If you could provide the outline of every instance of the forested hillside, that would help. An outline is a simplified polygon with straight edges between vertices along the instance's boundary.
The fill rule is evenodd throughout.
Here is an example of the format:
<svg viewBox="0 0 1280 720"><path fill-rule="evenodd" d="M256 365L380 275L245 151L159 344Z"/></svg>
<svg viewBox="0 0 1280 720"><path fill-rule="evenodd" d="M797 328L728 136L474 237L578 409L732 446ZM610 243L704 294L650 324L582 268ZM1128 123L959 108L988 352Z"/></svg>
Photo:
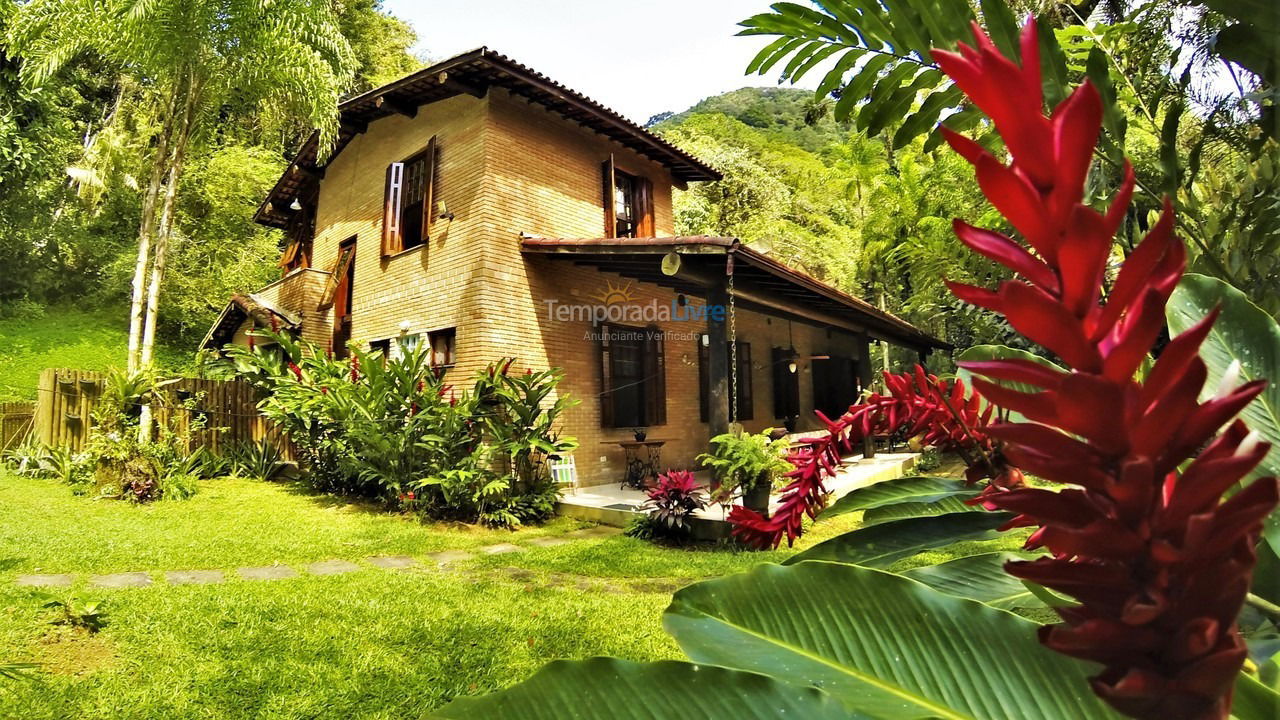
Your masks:
<svg viewBox="0 0 1280 720"><path fill-rule="evenodd" d="M676 197L677 233L735 236L769 249L775 256L838 287L896 312L960 346L981 342L1012 342L1005 328L958 302L942 285L942 278L989 283L998 273L996 267L962 249L951 230L951 217L988 213L966 163L952 152L925 153L919 141L895 151L831 117L827 104L815 102L812 92L788 88L743 88L703 100L685 112L656 116L652 129L722 169L727 177L719 182L694 185Z"/></svg>
<svg viewBox="0 0 1280 720"><path fill-rule="evenodd" d="M72 58L44 83L18 77L23 62L13 45L25 39L17 24L21 3L0 1L0 92L0 268L0 315L12 318L57 317L41 310L53 304L95 310L75 322L107 324L93 337L123 337L128 320L129 299L139 235L139 220L148 173L147 158L164 118L152 88L138 85L125 67L67 42ZM240 102L252 88L233 89L202 131L193 135L176 195L157 335L159 344L173 349L159 357L188 356L231 291L262 286L278 274L279 233L251 223L253 213L309 129L275 102ZM344 56L341 94L355 93L394 79L422 65L408 50L418 40L409 25L383 11L380 0L343 0L334 4L335 27L350 48ZM180 5L148 7L149 12L162 12ZM36 53L49 47L31 43Z"/></svg>

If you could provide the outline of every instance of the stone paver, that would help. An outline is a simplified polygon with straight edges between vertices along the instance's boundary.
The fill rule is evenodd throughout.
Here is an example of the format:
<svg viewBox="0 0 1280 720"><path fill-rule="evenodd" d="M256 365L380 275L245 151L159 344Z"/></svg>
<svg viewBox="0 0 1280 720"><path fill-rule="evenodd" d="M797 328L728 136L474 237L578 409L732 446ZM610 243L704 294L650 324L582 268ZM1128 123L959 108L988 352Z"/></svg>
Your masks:
<svg viewBox="0 0 1280 720"><path fill-rule="evenodd" d="M470 552L458 550L447 550L439 552L430 553L426 556L438 564L442 566L450 563L468 559L473 556Z"/></svg>
<svg viewBox="0 0 1280 720"><path fill-rule="evenodd" d="M306 567L307 572L316 575L331 575L342 574L356 571L361 569L360 565L348 561L335 559L317 562L311 564Z"/></svg>
<svg viewBox="0 0 1280 720"><path fill-rule="evenodd" d="M479 548L479 551L485 554L492 555L502 554L516 552L523 550L521 546L510 543L500 543Z"/></svg>
<svg viewBox="0 0 1280 720"><path fill-rule="evenodd" d="M416 564L416 560L410 556L401 555L395 556L374 556L366 558L368 562L376 567L387 569L401 569L410 567Z"/></svg>
<svg viewBox="0 0 1280 720"><path fill-rule="evenodd" d="M223 583L225 574L220 570L187 570L185 571L166 571L165 576L167 583L174 585L202 585Z"/></svg>
<svg viewBox="0 0 1280 720"><path fill-rule="evenodd" d="M602 525L578 530L566 534L566 537L575 538L599 538L615 536L624 532L623 529Z"/></svg>
<svg viewBox="0 0 1280 720"><path fill-rule="evenodd" d="M127 572L90 576L89 583L92 587L107 588L143 587L151 585L151 579L146 572Z"/></svg>
<svg viewBox="0 0 1280 720"><path fill-rule="evenodd" d="M567 544L571 541L562 537L561 537L549 536L551 537L542 537L530 539L528 542L533 545L540 547L552 547Z"/></svg>
<svg viewBox="0 0 1280 720"><path fill-rule="evenodd" d="M281 565L275 566L253 567L238 568L237 572L240 577L247 580L273 580L297 577L298 573L293 568Z"/></svg>
<svg viewBox="0 0 1280 720"><path fill-rule="evenodd" d="M70 587L73 583L73 576L69 574L29 574L31 575L17 575L16 582L17 586L32 587Z"/></svg>

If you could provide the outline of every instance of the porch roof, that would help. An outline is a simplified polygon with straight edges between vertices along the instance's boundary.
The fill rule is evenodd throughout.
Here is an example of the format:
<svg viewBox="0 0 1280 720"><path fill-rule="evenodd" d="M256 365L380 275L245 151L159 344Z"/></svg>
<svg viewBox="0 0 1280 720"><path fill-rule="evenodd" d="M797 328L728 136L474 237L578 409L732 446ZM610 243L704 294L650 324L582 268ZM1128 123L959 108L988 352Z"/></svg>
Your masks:
<svg viewBox="0 0 1280 720"><path fill-rule="evenodd" d="M253 294L237 294L232 296L209 331L200 345L201 349L219 350L232 341L237 330L246 320L251 318L263 327L271 327L273 317L282 329L297 331L301 326L301 320L293 314L278 307L263 297Z"/></svg>
<svg viewBox="0 0 1280 720"><path fill-rule="evenodd" d="M864 332L871 337L924 352L934 349L948 349L952 346L896 316L784 264L730 237L684 236L678 237L573 239L528 237L522 238L522 253L565 260L698 296L725 278L727 258L733 258L736 302L744 307L855 332ZM673 252L680 257L679 268L672 274L664 273L660 258Z"/></svg>

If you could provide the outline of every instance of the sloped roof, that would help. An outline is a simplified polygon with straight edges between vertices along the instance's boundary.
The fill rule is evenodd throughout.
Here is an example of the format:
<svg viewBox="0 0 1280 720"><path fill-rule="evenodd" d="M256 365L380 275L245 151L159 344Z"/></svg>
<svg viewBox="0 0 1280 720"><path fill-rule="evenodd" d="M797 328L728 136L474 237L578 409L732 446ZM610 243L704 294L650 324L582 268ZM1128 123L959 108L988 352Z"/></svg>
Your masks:
<svg viewBox="0 0 1280 720"><path fill-rule="evenodd" d="M682 256L682 265L706 278L717 272L723 278L725 271L725 256L731 254L735 261L734 274L742 290L758 289L794 305L797 310L807 308L825 313L825 317L848 317L851 325L862 327L871 336L920 350L950 349L951 345L890 313L789 266L744 244L736 237L680 236L645 238L525 238L521 240L523 253L556 257L590 265L631 278L696 294L701 288L679 276L669 276L662 272L658 258L672 252Z"/></svg>
<svg viewBox="0 0 1280 720"><path fill-rule="evenodd" d="M245 321L251 318L261 327L272 327L275 319L274 324L285 330L296 331L301 327L301 319L292 313L278 307L259 295L251 294L234 294L230 299L200 345L201 349L219 350L232 341L236 332Z"/></svg>
<svg viewBox="0 0 1280 720"><path fill-rule="evenodd" d="M676 179L682 181L718 180L722 177L719 171L639 125L588 97L570 89L534 70L486 47L481 47L442 61L395 81L349 98L339 105L340 127L332 157L337 155L355 136L365 131L370 122L397 113L413 115L419 106L464 93L482 96L491 87L500 87L603 135L668 168ZM254 216L255 222L274 227L284 227L291 216L288 206L322 176L324 163L318 160L318 136L312 133Z"/></svg>

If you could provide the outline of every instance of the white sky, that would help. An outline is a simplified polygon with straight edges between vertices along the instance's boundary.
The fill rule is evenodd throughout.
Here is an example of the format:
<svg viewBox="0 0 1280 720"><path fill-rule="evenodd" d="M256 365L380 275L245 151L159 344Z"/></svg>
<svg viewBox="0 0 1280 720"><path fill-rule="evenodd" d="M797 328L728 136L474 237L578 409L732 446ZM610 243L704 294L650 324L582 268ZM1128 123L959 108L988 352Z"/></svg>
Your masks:
<svg viewBox="0 0 1280 720"><path fill-rule="evenodd" d="M767 10L771 0L634 0L627 2L592 0L385 0L384 8L410 23L420 36L418 49L437 60L483 45L512 58L638 122L662 111L681 111L705 97L746 86L775 86L780 67L763 76L744 76L746 65L773 36L736 37L738 21ZM813 89L822 75L815 69L800 86Z"/></svg>

